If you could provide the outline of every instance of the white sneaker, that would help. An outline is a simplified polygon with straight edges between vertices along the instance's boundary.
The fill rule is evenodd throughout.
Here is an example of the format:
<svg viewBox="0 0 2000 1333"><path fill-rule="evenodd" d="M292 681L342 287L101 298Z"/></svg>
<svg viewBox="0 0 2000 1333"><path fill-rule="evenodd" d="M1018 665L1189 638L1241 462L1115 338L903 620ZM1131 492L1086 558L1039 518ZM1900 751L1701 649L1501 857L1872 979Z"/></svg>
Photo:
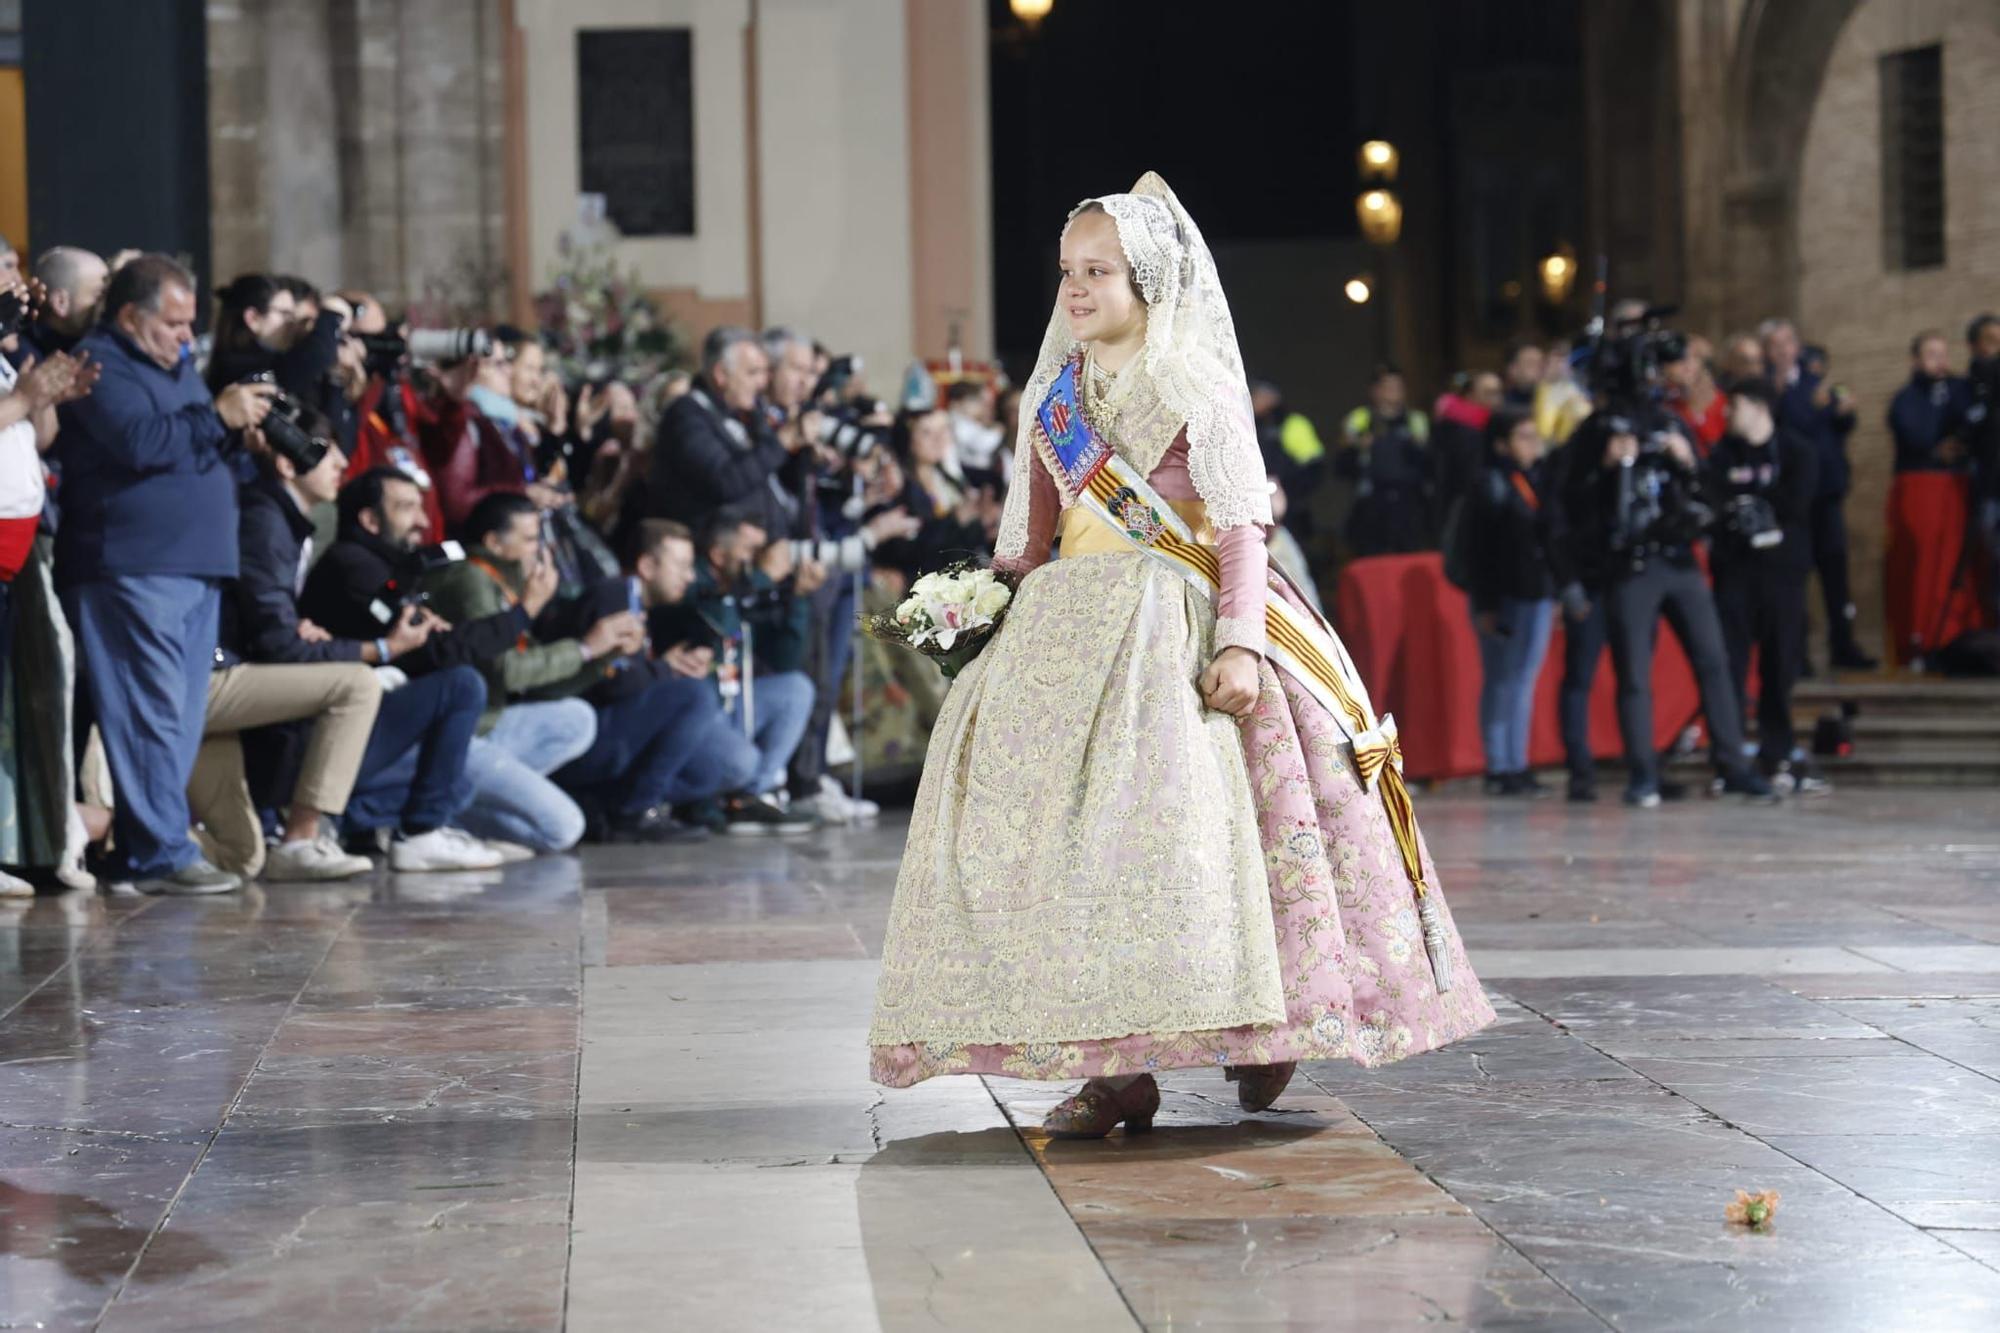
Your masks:
<svg viewBox="0 0 2000 1333"><path fill-rule="evenodd" d="M345 879L368 873L374 868L368 857L348 854L324 834L312 840L289 840L279 843L270 849L263 873L265 879L273 881L324 881Z"/></svg>
<svg viewBox="0 0 2000 1333"><path fill-rule="evenodd" d="M518 843L496 839L483 839L484 845L502 857L504 864L517 863L534 859L538 854L534 849Z"/></svg>
<svg viewBox="0 0 2000 1333"><path fill-rule="evenodd" d="M398 838L392 843L389 855L390 869L400 873L488 869L500 866L504 860L499 852L460 830L446 826L415 837Z"/></svg>
<svg viewBox="0 0 2000 1333"><path fill-rule="evenodd" d="M4 871L0 871L0 898L32 898L34 894L34 886L29 882L14 876Z"/></svg>
<svg viewBox="0 0 2000 1333"><path fill-rule="evenodd" d="M849 795L838 781L830 775L822 774L820 781L820 792L822 801L841 812L841 818L850 823L862 823L879 817L881 809L878 803L868 799Z"/></svg>

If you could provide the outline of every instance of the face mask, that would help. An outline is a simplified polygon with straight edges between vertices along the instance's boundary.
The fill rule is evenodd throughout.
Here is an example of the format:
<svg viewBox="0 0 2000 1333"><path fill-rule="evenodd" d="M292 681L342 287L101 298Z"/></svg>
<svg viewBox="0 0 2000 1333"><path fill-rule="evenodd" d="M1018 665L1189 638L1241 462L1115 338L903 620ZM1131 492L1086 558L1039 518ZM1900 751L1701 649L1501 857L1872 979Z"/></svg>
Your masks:
<svg viewBox="0 0 2000 1333"><path fill-rule="evenodd" d="M502 424L511 426L519 422L520 408L510 396L498 392L483 385L473 385L468 392L468 399L487 417Z"/></svg>

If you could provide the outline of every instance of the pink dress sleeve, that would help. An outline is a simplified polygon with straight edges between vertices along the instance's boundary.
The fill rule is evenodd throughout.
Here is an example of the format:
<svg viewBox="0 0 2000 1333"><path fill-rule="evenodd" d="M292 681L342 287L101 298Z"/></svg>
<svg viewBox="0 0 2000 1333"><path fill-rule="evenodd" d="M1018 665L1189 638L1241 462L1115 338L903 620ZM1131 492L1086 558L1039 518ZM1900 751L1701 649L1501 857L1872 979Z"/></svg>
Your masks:
<svg viewBox="0 0 2000 1333"><path fill-rule="evenodd" d="M1267 556L1265 531L1254 523L1223 530L1217 537L1222 579L1216 605L1215 651L1232 646L1242 647L1263 656L1266 648L1265 620L1267 588Z"/></svg>
<svg viewBox="0 0 2000 1333"><path fill-rule="evenodd" d="M1221 586L1216 601L1215 651L1233 646L1245 648L1262 656L1266 648L1265 620L1267 579L1267 556L1265 530L1253 523L1222 530L1216 537L1221 573ZM1201 499L1188 468L1188 442L1184 430L1174 441L1147 480L1163 498L1178 501Z"/></svg>
<svg viewBox="0 0 2000 1333"><path fill-rule="evenodd" d="M1021 557L996 559L995 566L1019 576L1024 576L1047 561L1060 515L1060 499L1053 479L1043 461L1031 452L1017 461L1015 484L1029 484L1029 513L1027 538ZM1023 470L1028 474L1024 479L1020 474Z"/></svg>

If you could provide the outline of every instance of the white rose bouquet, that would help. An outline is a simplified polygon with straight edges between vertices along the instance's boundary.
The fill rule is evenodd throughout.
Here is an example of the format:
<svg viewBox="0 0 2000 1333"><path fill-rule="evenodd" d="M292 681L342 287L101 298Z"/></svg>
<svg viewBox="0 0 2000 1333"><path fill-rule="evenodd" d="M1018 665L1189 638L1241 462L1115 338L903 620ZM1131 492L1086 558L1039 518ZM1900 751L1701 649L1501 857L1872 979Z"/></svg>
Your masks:
<svg viewBox="0 0 2000 1333"><path fill-rule="evenodd" d="M937 662L946 679L954 678L990 640L1012 600L1015 586L1009 576L989 568L959 565L918 577L904 600L891 611L862 618L862 629L872 637L918 650Z"/></svg>

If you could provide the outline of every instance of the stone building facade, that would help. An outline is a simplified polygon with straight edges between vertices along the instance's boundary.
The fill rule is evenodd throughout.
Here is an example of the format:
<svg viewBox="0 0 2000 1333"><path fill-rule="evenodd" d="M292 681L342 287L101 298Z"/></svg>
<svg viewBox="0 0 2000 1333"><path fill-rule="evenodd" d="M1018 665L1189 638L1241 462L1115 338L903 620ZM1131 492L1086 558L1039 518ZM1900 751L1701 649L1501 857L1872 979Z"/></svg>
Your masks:
<svg viewBox="0 0 2000 1333"><path fill-rule="evenodd" d="M1907 377L1909 338L1926 327L1946 330L1962 368L1964 327L1973 314L2000 308L2000 28L2000 5L1988 0L1647 0L1643 3L1585 6L1589 157L1594 229L1611 240L1612 284L1682 304L1685 326L1717 338L1778 314L1796 319L1808 340L1828 347L1837 379L1860 401L1860 422L1851 442L1855 486L1848 505L1854 579L1864 641L1880 641L1882 556L1892 452L1884 417L1888 400ZM1893 262L1885 245L1884 58L1936 46L1942 70L1943 263L1909 270Z"/></svg>
<svg viewBox="0 0 2000 1333"><path fill-rule="evenodd" d="M674 28L690 40L695 223L691 234L626 238L617 253L691 340L721 322L792 323L866 359L877 392L889 390L911 355L941 356L953 329L972 358L992 353L991 222L986 96L987 10L977 0L454 0L211 0L206 4L214 273L276 270L366 287L435 321L482 312L527 320L530 298L556 270L564 232L579 218L581 35Z"/></svg>

